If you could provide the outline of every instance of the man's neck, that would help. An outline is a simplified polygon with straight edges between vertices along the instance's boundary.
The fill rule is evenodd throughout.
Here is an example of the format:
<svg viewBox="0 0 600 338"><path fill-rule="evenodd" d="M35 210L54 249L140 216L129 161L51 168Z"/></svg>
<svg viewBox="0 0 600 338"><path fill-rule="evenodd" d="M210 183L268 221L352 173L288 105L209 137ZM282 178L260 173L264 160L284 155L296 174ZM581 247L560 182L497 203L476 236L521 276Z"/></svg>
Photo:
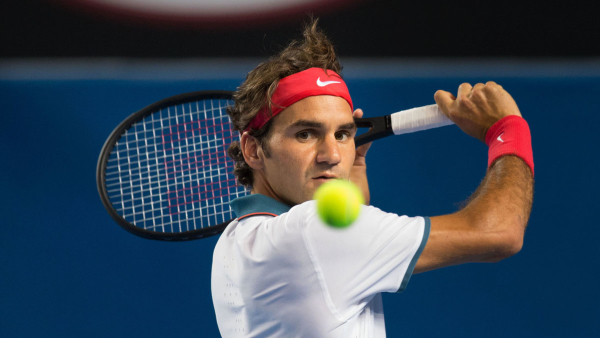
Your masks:
<svg viewBox="0 0 600 338"><path fill-rule="evenodd" d="M274 199L279 202L285 204L289 206L294 206L295 204L279 196L275 192L271 187L269 183L268 183L261 174L257 175L255 174L254 178L253 187L251 191L252 194L261 194Z"/></svg>

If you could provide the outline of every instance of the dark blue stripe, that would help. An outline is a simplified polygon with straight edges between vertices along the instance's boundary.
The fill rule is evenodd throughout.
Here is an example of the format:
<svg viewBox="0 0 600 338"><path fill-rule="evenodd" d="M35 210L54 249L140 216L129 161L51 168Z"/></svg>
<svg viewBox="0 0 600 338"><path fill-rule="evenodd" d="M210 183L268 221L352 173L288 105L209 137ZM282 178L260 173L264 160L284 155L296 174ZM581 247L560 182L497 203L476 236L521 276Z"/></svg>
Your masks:
<svg viewBox="0 0 600 338"><path fill-rule="evenodd" d="M425 226L422 240L420 245L417 251L413 257L406 272L401 284L397 292L401 292L405 290L408 283L418 260L427 242L430 232L430 221L429 217L424 217L425 222Z"/></svg>
<svg viewBox="0 0 600 338"><path fill-rule="evenodd" d="M237 217L255 213L268 213L280 215L289 211L290 207L272 198L259 194L253 194L235 199L229 203Z"/></svg>

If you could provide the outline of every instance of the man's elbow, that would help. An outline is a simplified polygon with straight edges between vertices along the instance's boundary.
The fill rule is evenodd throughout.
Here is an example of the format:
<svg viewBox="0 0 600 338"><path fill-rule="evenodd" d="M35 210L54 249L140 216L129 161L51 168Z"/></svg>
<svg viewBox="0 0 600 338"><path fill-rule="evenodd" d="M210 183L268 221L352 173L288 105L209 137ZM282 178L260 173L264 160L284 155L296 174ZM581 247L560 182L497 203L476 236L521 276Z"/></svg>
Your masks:
<svg viewBox="0 0 600 338"><path fill-rule="evenodd" d="M505 232L501 235L496 238L495 244L492 250L492 254L490 258L489 262L498 262L502 260L510 257L520 252L523 246L524 239L524 235L523 231L515 230L511 230Z"/></svg>

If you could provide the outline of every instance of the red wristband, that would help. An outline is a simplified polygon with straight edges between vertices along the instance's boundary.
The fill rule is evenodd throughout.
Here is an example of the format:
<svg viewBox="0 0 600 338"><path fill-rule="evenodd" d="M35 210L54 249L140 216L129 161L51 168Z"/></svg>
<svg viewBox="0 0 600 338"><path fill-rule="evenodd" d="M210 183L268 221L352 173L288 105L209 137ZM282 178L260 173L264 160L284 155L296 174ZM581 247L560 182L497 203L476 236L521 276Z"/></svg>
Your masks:
<svg viewBox="0 0 600 338"><path fill-rule="evenodd" d="M533 176L534 172L534 168L530 129L527 123L522 117L511 115L501 119L491 126L486 135L485 142L489 146L488 157L488 168L493 164L495 160L504 155L514 155L519 157L524 160L526 164L530 167Z"/></svg>

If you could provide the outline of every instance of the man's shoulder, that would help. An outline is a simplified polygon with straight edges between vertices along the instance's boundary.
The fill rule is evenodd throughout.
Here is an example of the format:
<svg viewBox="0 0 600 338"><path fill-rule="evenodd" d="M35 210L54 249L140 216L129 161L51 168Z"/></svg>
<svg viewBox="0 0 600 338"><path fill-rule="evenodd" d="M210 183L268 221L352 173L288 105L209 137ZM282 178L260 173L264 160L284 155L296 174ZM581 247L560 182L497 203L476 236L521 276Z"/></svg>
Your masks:
<svg viewBox="0 0 600 338"><path fill-rule="evenodd" d="M310 200L294 206L288 210L279 214L255 211L254 213L245 215L236 219L229 224L219 239L219 246L228 245L240 245L252 241L253 245L260 244L265 239L271 242L287 242L294 241L294 237L300 239L302 230L306 227L307 221L315 217L316 209L315 201Z"/></svg>
<svg viewBox="0 0 600 338"><path fill-rule="evenodd" d="M409 224L413 224L417 225L425 222L424 218L419 216L412 217L384 211L372 205L362 205L360 212L357 218L348 228L364 228L368 231L376 231L377 227L400 226L404 226ZM300 230L330 231L339 232L340 229L328 226L322 221L317 212L316 200L311 200L295 206L291 208L288 212L281 215L277 218L277 223L283 223L291 229Z"/></svg>

